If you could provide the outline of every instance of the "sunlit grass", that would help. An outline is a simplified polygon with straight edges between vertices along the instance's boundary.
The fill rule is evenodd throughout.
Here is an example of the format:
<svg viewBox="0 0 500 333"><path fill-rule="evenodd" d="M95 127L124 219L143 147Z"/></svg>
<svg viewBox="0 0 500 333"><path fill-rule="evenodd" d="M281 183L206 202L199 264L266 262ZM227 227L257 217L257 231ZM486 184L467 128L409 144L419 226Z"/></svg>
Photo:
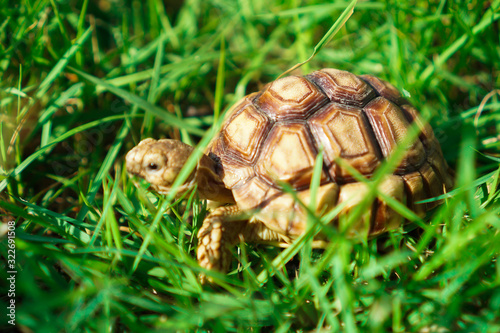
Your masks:
<svg viewBox="0 0 500 333"><path fill-rule="evenodd" d="M76 331L147 331L152 329L186 331L306 331L427 332L437 331L500 332L500 166L500 60L499 37L500 1L453 2L449 1L358 1L351 17L326 46L320 42L351 2L249 1L79 1L23 0L16 4L4 1L0 9L0 70L3 74L0 86L0 211L3 221L16 220L16 325L35 332ZM296 64L308 59L318 45L323 46L312 60L293 73L304 74L323 67L341 68L357 74L373 74L396 85L431 123L448 162L455 171L456 188L441 199L445 202L422 219L387 197L389 205L414 222L374 239L355 241L344 237L344 232L324 225L327 219L310 215L311 229L287 249L247 244L236 248L230 274L209 273L217 283L203 287L196 278L202 270L195 261L196 235L207 212L207 205L190 192L181 200L148 192L147 185L126 175L123 155L143 138L174 138L198 146L200 154L223 119L224 111L244 95L258 90ZM311 249L311 236L321 230L331 236L332 244L323 250ZM374 178L370 201L377 195L376 185L403 155L401 151ZM182 174L187 177L197 160L194 155ZM5 296L7 272L6 265L0 275ZM7 247L1 246L0 252L7 259ZM335 217L340 208L327 213ZM4 309L9 298L1 299Z"/></svg>

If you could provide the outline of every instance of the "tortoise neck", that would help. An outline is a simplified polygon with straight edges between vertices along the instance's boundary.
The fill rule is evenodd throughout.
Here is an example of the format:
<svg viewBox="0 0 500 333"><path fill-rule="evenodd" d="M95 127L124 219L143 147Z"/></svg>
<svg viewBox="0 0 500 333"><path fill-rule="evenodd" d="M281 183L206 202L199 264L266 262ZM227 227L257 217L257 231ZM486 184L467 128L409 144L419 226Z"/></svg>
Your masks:
<svg viewBox="0 0 500 333"><path fill-rule="evenodd" d="M198 185L198 192L201 198L222 203L234 203L235 201L231 190L227 189L217 171L217 163L206 155L203 155L199 162L196 177L196 182Z"/></svg>

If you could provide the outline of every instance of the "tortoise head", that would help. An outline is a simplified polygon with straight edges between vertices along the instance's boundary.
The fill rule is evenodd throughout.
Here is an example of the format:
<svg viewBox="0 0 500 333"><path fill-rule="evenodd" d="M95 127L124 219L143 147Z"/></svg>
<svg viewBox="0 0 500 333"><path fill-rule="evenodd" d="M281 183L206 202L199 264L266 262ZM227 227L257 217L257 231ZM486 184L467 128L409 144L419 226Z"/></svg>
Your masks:
<svg viewBox="0 0 500 333"><path fill-rule="evenodd" d="M138 145L128 152L126 156L127 173L138 176L150 183L157 192L164 194L169 192L174 181L188 158L193 151L192 147L179 141L170 139L156 140L148 138L141 141ZM178 193L181 194L190 189L194 186L194 178L195 172L194 170L185 183L179 189Z"/></svg>
<svg viewBox="0 0 500 333"><path fill-rule="evenodd" d="M128 152L126 156L127 173L138 176L149 182L156 191L162 194L167 194L170 190L175 180L189 157L194 150L194 148L177 140L166 139L160 140L156 140L149 138L141 141L138 145ZM198 184L198 192L201 198L226 203L232 203L234 200L231 190L227 189L221 179L217 171L217 163L206 155L203 154L197 165L184 184L177 189L177 194L181 195Z"/></svg>

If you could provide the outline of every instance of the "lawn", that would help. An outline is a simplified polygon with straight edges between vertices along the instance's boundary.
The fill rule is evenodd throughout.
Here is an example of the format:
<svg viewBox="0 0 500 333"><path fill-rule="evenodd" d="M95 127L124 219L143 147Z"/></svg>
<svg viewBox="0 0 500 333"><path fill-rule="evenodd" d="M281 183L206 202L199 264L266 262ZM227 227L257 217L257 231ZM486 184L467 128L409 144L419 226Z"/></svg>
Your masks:
<svg viewBox="0 0 500 333"><path fill-rule="evenodd" d="M3 329L30 332L145 332L149 331L272 332L306 331L323 332L500 332L500 322L500 1L358 1L345 24L339 20L351 1L247 0L21 0L17 2L2 0L0 10L0 216L3 222L0 229L2 265L0 284ZM375 75L394 84L432 125L449 166L455 170L455 189L441 198L444 203L420 219L403 207L401 213L413 222L373 239L353 240L333 231L332 242L325 250L311 249L311 237L302 237L287 249L243 243L234 252L230 274L210 273L215 283L202 286L197 277L202 270L196 261L196 235L207 212L207 205L192 192L180 200L148 191L148 184L126 175L124 155L143 138L173 138L202 147L207 144L224 112L245 95L255 91L315 53L312 59L293 72L300 75L325 67Z"/></svg>

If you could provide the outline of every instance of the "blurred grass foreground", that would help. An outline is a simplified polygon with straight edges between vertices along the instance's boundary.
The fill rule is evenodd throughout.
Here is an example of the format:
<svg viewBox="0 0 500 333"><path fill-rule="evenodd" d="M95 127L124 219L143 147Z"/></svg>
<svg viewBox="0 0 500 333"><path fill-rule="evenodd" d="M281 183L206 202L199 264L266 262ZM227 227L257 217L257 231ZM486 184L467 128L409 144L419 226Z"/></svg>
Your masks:
<svg viewBox="0 0 500 333"><path fill-rule="evenodd" d="M197 276L201 270L195 260L196 235L208 208L193 194L177 202L147 191L147 184L130 179L124 170L123 154L145 137L180 139L196 145L218 117L239 98L260 88L292 66L307 59L321 39L351 2L255 0L21 0L16 2L3 0L0 7L0 168L0 250L3 258L0 279L3 330L30 332L136 332L157 331L244 332L333 331L364 332L500 332L500 78L500 1L357 1L353 15L316 57L295 72L301 74L328 66L359 74L373 74L392 83L430 120L450 166L456 170L456 188L446 196L444 204L421 219L375 239L356 242L341 237L324 251L310 249L308 240L297 245L293 251L266 246L242 245L234 253L232 270L228 275L214 274L214 285L200 285Z"/></svg>

